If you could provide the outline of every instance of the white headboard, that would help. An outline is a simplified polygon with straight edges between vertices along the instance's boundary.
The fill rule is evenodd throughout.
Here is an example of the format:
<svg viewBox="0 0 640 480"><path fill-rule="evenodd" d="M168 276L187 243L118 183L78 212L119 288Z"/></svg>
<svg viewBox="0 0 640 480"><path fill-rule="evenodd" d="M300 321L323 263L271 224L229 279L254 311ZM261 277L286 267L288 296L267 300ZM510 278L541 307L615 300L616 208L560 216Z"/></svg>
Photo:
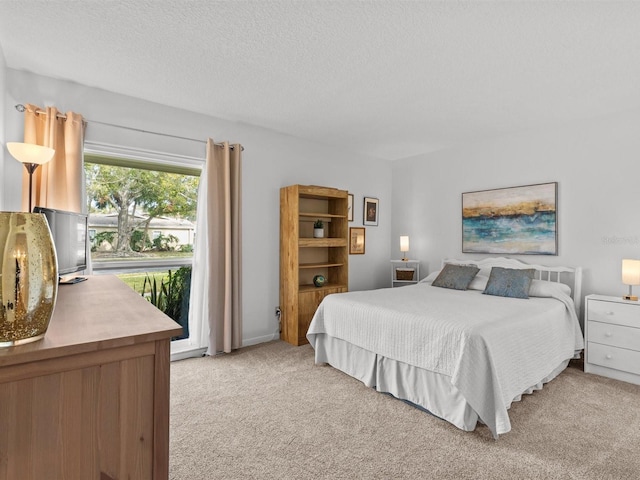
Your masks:
<svg viewBox="0 0 640 480"><path fill-rule="evenodd" d="M477 260L469 259L443 259L442 266L446 263L469 265L476 265L480 270L479 274L485 275L489 276L492 266L516 269L536 269L536 274L535 278L546 281L554 281L560 283L565 283L571 287L572 295L576 309L576 313L580 316L582 277L582 267L546 266L534 264L528 264L516 259L501 257L494 257Z"/></svg>

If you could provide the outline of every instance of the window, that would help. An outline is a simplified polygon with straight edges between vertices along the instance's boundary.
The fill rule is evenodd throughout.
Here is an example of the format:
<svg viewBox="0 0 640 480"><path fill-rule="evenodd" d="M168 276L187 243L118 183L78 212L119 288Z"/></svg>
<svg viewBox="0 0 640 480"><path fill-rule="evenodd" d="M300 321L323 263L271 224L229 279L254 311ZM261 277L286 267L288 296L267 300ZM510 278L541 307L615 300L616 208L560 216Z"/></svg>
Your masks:
<svg viewBox="0 0 640 480"><path fill-rule="evenodd" d="M184 334L175 341L189 337L188 308L188 298L196 225L197 193L200 169L187 165L171 164L113 156L99 155L85 151L85 172L93 274L109 273L117 275L135 291L145 296L154 304L182 326Z"/></svg>

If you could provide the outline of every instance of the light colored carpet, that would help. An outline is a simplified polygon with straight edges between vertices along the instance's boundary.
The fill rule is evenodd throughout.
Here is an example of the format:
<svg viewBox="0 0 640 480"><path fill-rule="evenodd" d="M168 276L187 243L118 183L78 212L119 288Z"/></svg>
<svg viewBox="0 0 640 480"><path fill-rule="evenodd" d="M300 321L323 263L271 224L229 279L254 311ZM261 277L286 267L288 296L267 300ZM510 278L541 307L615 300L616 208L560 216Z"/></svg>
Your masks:
<svg viewBox="0 0 640 480"><path fill-rule="evenodd" d="M311 346L293 347L280 340L242 349L230 355L183 360L171 364L170 479L175 480L264 479L634 479L640 476L640 386L586 374L572 365L543 389L513 404L510 411L512 430L494 442L487 428L481 425L473 432L464 432L443 421L384 394L378 393L332 367L315 365Z"/></svg>

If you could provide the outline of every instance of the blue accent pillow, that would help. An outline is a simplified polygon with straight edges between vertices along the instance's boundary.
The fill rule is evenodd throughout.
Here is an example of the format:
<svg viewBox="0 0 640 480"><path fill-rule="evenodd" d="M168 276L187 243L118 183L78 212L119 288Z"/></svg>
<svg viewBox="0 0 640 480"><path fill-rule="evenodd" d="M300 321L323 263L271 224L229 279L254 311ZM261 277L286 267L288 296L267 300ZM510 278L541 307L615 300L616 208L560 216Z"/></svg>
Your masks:
<svg viewBox="0 0 640 480"><path fill-rule="evenodd" d="M490 274L484 294L507 297L529 299L529 289L533 278L535 274L535 269L512 269L500 267L493 267Z"/></svg>
<svg viewBox="0 0 640 480"><path fill-rule="evenodd" d="M470 265L463 265L445 264L444 267L432 283L432 286L460 290L466 290L472 280L479 271L478 267Z"/></svg>

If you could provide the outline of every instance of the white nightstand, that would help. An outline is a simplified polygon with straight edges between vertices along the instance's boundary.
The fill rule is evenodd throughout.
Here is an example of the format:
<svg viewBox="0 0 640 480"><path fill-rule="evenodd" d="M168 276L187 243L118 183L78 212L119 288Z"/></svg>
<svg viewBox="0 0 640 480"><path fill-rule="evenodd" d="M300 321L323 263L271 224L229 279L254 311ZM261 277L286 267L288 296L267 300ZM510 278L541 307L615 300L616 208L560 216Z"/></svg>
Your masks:
<svg viewBox="0 0 640 480"><path fill-rule="evenodd" d="M420 262L417 260L391 260L391 283L392 287L404 286L418 283L419 279L419 266Z"/></svg>
<svg viewBox="0 0 640 480"><path fill-rule="evenodd" d="M640 385L640 304L636 301L629 301L616 297L597 295L588 295L586 299L585 312L585 349L584 370L588 373L592 373Z"/></svg>

